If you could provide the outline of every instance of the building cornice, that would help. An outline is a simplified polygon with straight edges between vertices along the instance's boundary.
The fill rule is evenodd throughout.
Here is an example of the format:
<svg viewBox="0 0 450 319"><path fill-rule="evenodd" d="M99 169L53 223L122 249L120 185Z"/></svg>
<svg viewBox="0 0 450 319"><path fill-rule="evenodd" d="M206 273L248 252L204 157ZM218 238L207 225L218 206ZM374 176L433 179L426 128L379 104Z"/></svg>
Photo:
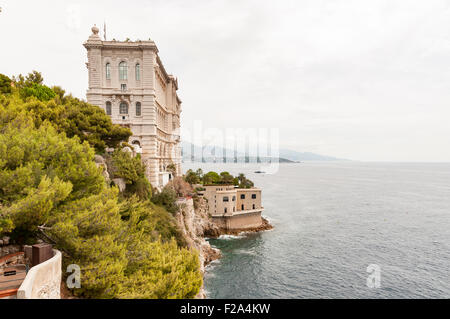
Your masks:
<svg viewBox="0 0 450 319"><path fill-rule="evenodd" d="M91 49L95 48L100 49L102 48L102 44L101 41L93 41L89 40L87 41L82 45L87 49Z"/></svg>
<svg viewBox="0 0 450 319"><path fill-rule="evenodd" d="M103 47L106 49L134 49L139 48L137 49L145 50L145 49L154 51L156 54L158 51L158 49L156 45L153 41L140 41L132 42L112 41L103 41Z"/></svg>
<svg viewBox="0 0 450 319"><path fill-rule="evenodd" d="M171 79L170 79L169 75L166 71L159 56L157 54L156 59L156 60L160 69L160 70L164 77L167 83L169 83Z"/></svg>
<svg viewBox="0 0 450 319"><path fill-rule="evenodd" d="M128 41L130 42L124 41L102 41L99 39L93 39L91 38L83 44L87 48L115 49L124 49L122 50L132 49L151 50L158 54L158 49L156 45L153 41L134 41L136 42Z"/></svg>

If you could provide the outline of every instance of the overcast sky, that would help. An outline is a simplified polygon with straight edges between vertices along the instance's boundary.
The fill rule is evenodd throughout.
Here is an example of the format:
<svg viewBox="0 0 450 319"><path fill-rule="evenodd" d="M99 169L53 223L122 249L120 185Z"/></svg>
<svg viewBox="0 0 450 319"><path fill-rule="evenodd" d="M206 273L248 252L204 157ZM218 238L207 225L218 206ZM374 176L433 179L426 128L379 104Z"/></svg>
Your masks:
<svg viewBox="0 0 450 319"><path fill-rule="evenodd" d="M183 102L182 127L191 128L194 120L202 120L205 127L253 127L280 128L280 146L302 151L309 151L353 160L394 161L450 161L450 1L428 0L385 0L235 1L201 0L159 1L0 1L1 10L0 17L0 73L11 75L28 72L34 69L41 71L48 85L59 85L83 99L87 88L86 52L82 44L89 36L94 23L101 28L106 20L108 39L151 39L156 41L165 69L179 78L179 95Z"/></svg>

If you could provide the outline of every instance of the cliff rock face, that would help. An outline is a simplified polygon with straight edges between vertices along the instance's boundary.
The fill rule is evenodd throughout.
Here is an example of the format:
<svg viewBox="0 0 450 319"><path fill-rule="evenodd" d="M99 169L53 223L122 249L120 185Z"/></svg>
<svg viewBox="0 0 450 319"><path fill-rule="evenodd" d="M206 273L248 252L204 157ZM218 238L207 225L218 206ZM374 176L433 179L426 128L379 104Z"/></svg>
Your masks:
<svg viewBox="0 0 450 319"><path fill-rule="evenodd" d="M203 272L205 266L212 261L220 257L220 251L211 247L204 237L217 237L220 233L219 228L209 219L207 211L206 203L203 199L199 199L199 205L195 210L192 198L186 199L178 199L177 203L180 208L175 217L180 228L188 243L189 247L197 249L199 252L201 264L201 269Z"/></svg>
<svg viewBox="0 0 450 319"><path fill-rule="evenodd" d="M198 250L201 267L201 272L204 273L206 265L212 261L221 257L221 254L219 250L212 247L210 245L204 238L206 236L216 237L220 235L220 232L218 228L209 218L207 211L207 204L205 200L201 198L198 199L198 204L196 208L194 208L194 203L192 198L184 198L177 201L179 209L175 216L179 227L185 237L189 247L194 248ZM203 288L197 296L197 298L205 298Z"/></svg>
<svg viewBox="0 0 450 319"><path fill-rule="evenodd" d="M125 179L121 178L115 178L111 180L114 182L113 183L118 187L120 192L124 192L126 188L126 184Z"/></svg>

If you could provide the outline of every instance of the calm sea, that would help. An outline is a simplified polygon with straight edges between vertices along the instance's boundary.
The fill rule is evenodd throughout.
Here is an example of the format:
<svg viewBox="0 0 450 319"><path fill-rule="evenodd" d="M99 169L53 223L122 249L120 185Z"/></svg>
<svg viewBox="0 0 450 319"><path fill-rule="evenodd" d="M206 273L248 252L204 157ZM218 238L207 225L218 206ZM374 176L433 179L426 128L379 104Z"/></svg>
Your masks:
<svg viewBox="0 0 450 319"><path fill-rule="evenodd" d="M208 298L450 298L450 164L359 163L355 162L329 163L308 162L297 164L281 164L278 173L271 175L253 173L261 167L256 164L184 164L184 169L201 167L205 170L228 171L233 174L243 172L263 190L264 214L275 226L274 230L256 234L237 236L223 236L219 239L211 239L209 243L222 250L223 258L207 267L205 286ZM367 287L368 265L379 267L380 288Z"/></svg>

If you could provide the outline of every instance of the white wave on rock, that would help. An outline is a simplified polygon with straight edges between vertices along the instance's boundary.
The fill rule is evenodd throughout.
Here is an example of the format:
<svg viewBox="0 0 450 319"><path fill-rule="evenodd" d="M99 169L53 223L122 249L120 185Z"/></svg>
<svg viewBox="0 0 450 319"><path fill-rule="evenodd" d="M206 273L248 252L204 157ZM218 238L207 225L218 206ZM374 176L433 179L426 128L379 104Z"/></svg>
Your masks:
<svg viewBox="0 0 450 319"><path fill-rule="evenodd" d="M226 240L239 239L246 237L243 235L230 235L226 234L224 235L220 235L220 237L218 239Z"/></svg>
<svg viewBox="0 0 450 319"><path fill-rule="evenodd" d="M234 252L238 254L250 255L255 256L257 255L255 251L243 249L239 249Z"/></svg>

